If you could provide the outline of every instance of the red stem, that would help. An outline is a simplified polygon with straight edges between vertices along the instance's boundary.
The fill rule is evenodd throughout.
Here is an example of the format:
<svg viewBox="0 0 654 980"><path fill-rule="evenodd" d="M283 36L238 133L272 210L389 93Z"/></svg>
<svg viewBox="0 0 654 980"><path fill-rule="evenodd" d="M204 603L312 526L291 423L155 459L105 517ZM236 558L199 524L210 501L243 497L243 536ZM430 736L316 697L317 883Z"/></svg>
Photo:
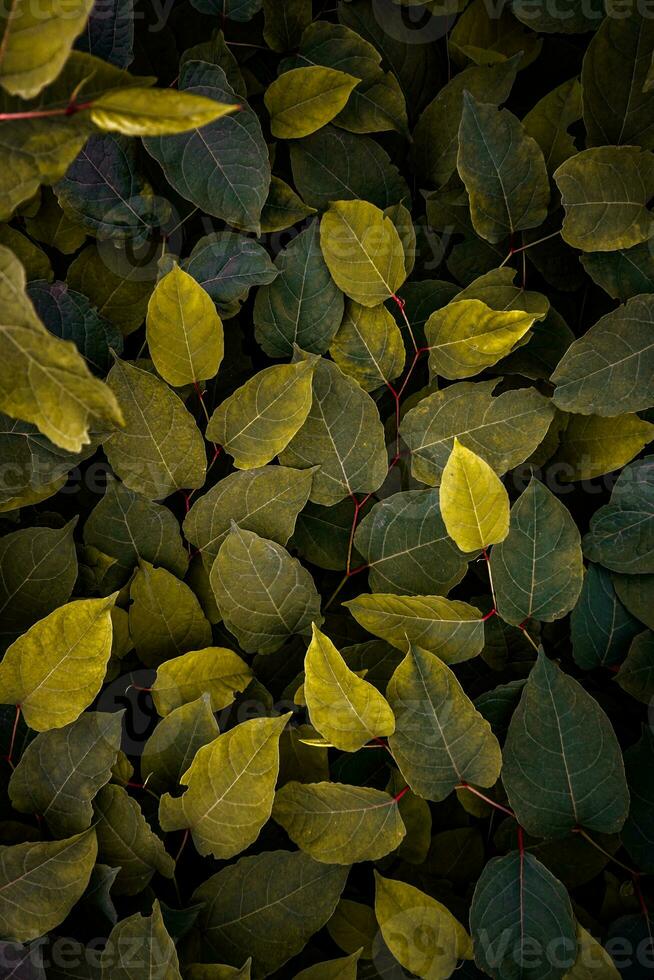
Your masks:
<svg viewBox="0 0 654 980"><path fill-rule="evenodd" d="M21 705L17 703L15 717L13 725L11 738L8 753L6 757L6 761L12 769L14 769L13 760L13 754L20 716L21 714Z"/></svg>
<svg viewBox="0 0 654 980"><path fill-rule="evenodd" d="M53 109L42 109L26 111L14 113L0 113L0 121L11 121L33 119L61 116L70 116L82 111L92 108L93 102L89 101L90 102L80 103L71 102L67 106Z"/></svg>
<svg viewBox="0 0 654 980"><path fill-rule="evenodd" d="M393 798L395 802L399 802L409 790L409 786L407 785L401 790L396 794L395 794Z"/></svg>

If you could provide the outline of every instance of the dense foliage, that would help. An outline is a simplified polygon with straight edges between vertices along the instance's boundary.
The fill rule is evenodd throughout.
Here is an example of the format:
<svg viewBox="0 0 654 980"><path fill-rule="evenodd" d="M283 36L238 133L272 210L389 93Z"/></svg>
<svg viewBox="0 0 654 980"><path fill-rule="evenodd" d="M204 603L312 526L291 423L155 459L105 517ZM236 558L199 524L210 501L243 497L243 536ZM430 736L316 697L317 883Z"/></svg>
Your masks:
<svg viewBox="0 0 654 980"><path fill-rule="evenodd" d="M654 971L650 910L654 902L654 736L648 710L654 691L654 457L643 455L654 434L654 262L650 201L654 196L654 16L645 2L433 0L203 0L146 8L127 0L12 0L0 17L0 324L0 749L0 977L18 980L169 980L492 977L496 980L638 980Z"/></svg>

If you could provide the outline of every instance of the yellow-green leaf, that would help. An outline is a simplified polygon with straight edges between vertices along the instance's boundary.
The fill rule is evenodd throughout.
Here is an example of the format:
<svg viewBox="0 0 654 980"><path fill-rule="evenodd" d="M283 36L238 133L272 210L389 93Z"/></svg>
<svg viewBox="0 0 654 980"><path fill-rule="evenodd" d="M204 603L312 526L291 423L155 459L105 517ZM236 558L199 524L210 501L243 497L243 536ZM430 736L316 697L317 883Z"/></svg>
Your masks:
<svg viewBox="0 0 654 980"><path fill-rule="evenodd" d="M265 465L285 448L307 418L312 402L312 379L315 363L314 359L303 359L291 364L273 365L257 373L219 406L212 416L206 431L207 438L223 446L234 457L234 465L240 469L250 469Z"/></svg>
<svg viewBox="0 0 654 980"><path fill-rule="evenodd" d="M372 908L362 903L342 898L327 925L327 929L331 937L338 946L347 953L354 953L360 950L361 959L373 959L373 944L378 932L377 922Z"/></svg>
<svg viewBox="0 0 654 980"><path fill-rule="evenodd" d="M115 594L106 598L75 600L57 609L33 626L10 646L0 664L0 703L20 705L27 725L37 731L60 728L74 721L91 704L101 687L111 651L112 639L111 611L116 598Z"/></svg>
<svg viewBox="0 0 654 980"><path fill-rule="evenodd" d="M396 379L404 369L406 354L402 335L395 319L383 305L372 308L350 301L346 305L344 317L339 330L328 351L343 373L351 376L367 391L372 391Z"/></svg>
<svg viewBox="0 0 654 980"><path fill-rule="evenodd" d="M406 278L403 244L391 219L385 216L381 210L367 201L334 201L321 219L320 242L325 261L336 284L347 296L364 306L374 307L395 294Z"/></svg>
<svg viewBox="0 0 654 980"><path fill-rule="evenodd" d="M181 980L178 958L174 942L166 929L158 900L155 900L151 916L144 916L138 912L116 924L112 930L100 957L100 980Z"/></svg>
<svg viewBox="0 0 654 980"><path fill-rule="evenodd" d="M181 797L173 798L167 793L161 798L159 812L160 825L166 831L190 828L196 849L203 856L209 854L224 860L238 854L255 841L272 810L275 786L279 769L279 738L291 714L273 718L256 718L242 723L201 748L181 781L182 786L188 787Z"/></svg>
<svg viewBox="0 0 654 980"><path fill-rule="evenodd" d="M447 980L454 972L459 960L473 958L472 943L469 935L447 907L413 886L401 881L384 878L375 871L376 892L375 901L375 912L383 937L391 952L402 966L425 980Z"/></svg>
<svg viewBox="0 0 654 980"><path fill-rule="evenodd" d="M499 777L502 761L499 744L488 723L476 709L452 671L440 658L417 647L412 647L393 675L387 689L387 695L396 719L395 733L388 739L391 751L405 779L413 791L420 796L437 802L445 799L459 783L466 782L485 787L493 786Z"/></svg>
<svg viewBox="0 0 654 980"><path fill-rule="evenodd" d="M189 652L164 662L158 668L156 678L152 686L152 696L156 709L161 716L167 715L176 708L197 698L206 691L210 696L212 709L217 712L233 702L236 692L243 692L253 677L252 670L237 654L228 649L220 647L210 647Z"/></svg>
<svg viewBox="0 0 654 980"><path fill-rule="evenodd" d="M251 958L249 958L241 968L218 964L192 964L186 969L185 976L186 980L250 980L251 976Z"/></svg>
<svg viewBox="0 0 654 980"><path fill-rule="evenodd" d="M606 950L587 930L577 923L577 937L578 947L577 958L572 968L564 974L563 980L620 980L621 975L618 971L611 956Z"/></svg>
<svg viewBox="0 0 654 980"><path fill-rule="evenodd" d="M289 782L277 792L272 813L273 818L284 828L293 842L317 860L330 864L350 864L358 862L378 860L398 847L406 833L396 800L388 793L375 789L332 782L311 783Z"/></svg>
<svg viewBox="0 0 654 980"><path fill-rule="evenodd" d="M349 956L322 962L307 968L295 975L294 980L357 980L357 965L362 951L358 950Z"/></svg>
<svg viewBox="0 0 654 980"><path fill-rule="evenodd" d="M305 658L305 671L304 694L312 724L329 743L344 751L355 752L374 737L391 735L395 725L393 714L385 698L369 683L349 669L343 658L330 639L319 630L314 623L312 639Z"/></svg>
<svg viewBox="0 0 654 980"><path fill-rule="evenodd" d="M441 512L447 531L462 551L469 552L483 549L504 539L509 531L509 497L499 478L487 463L455 438L451 452L442 474L440 493Z"/></svg>
<svg viewBox="0 0 654 980"><path fill-rule="evenodd" d="M146 334L150 355L159 374L170 384L177 387L214 378L223 359L224 349L223 326L214 304L206 291L190 275L176 265L159 281L149 301L146 325Z"/></svg>
<svg viewBox="0 0 654 980"><path fill-rule="evenodd" d="M313 66L294 68L281 74L267 89L264 100L271 119L271 132L276 138L291 139L307 136L329 123L344 107L352 91L360 80L345 72L321 66Z"/></svg>
<svg viewBox="0 0 654 980"><path fill-rule="evenodd" d="M239 109L239 105L227 104L202 96L173 89L157 89L134 87L116 89L103 94L93 101L89 114L94 124L104 131L119 132L127 136L162 136L184 132L204 126L221 117Z"/></svg>
<svg viewBox="0 0 654 980"><path fill-rule="evenodd" d="M585 480L604 475L625 466L649 443L654 439L654 425L630 413L608 418L595 415L571 415L562 433L555 461L559 478L564 481Z"/></svg>
<svg viewBox="0 0 654 980"><path fill-rule="evenodd" d="M196 754L201 747L214 741L220 732L212 708L208 693L195 700L175 708L159 722L143 747L140 763L141 778L151 791L158 794L168 791L173 793L177 792L180 780L191 765Z"/></svg>

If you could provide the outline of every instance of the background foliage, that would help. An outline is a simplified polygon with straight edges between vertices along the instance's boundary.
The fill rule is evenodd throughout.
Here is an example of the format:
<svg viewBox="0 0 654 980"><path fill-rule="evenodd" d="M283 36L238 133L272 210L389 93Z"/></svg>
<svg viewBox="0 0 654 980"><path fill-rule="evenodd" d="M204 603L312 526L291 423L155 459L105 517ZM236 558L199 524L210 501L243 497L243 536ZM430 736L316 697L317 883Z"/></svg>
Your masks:
<svg viewBox="0 0 654 980"><path fill-rule="evenodd" d="M318 980L386 977L605 980L651 976L654 851L654 740L648 712L654 690L654 462L643 454L654 435L654 264L650 202L654 195L654 21L648 4L537 0L508 4L374 0L200 0L156 8L121 0L14 1L2 16L0 205L1 621L0 975L24 980L212 980L268 976Z"/></svg>

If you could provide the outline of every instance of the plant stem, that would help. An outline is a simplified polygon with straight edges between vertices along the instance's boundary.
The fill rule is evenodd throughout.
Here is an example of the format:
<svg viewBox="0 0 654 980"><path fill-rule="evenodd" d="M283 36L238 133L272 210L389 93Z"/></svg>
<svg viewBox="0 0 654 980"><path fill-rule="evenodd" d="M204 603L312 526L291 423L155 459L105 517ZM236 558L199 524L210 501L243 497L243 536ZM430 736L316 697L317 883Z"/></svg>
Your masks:
<svg viewBox="0 0 654 980"><path fill-rule="evenodd" d="M462 782L455 787L457 790L464 789L481 799L495 809L504 813L510 817L516 819L514 812L508 808L496 802L477 789L466 782Z"/></svg>

